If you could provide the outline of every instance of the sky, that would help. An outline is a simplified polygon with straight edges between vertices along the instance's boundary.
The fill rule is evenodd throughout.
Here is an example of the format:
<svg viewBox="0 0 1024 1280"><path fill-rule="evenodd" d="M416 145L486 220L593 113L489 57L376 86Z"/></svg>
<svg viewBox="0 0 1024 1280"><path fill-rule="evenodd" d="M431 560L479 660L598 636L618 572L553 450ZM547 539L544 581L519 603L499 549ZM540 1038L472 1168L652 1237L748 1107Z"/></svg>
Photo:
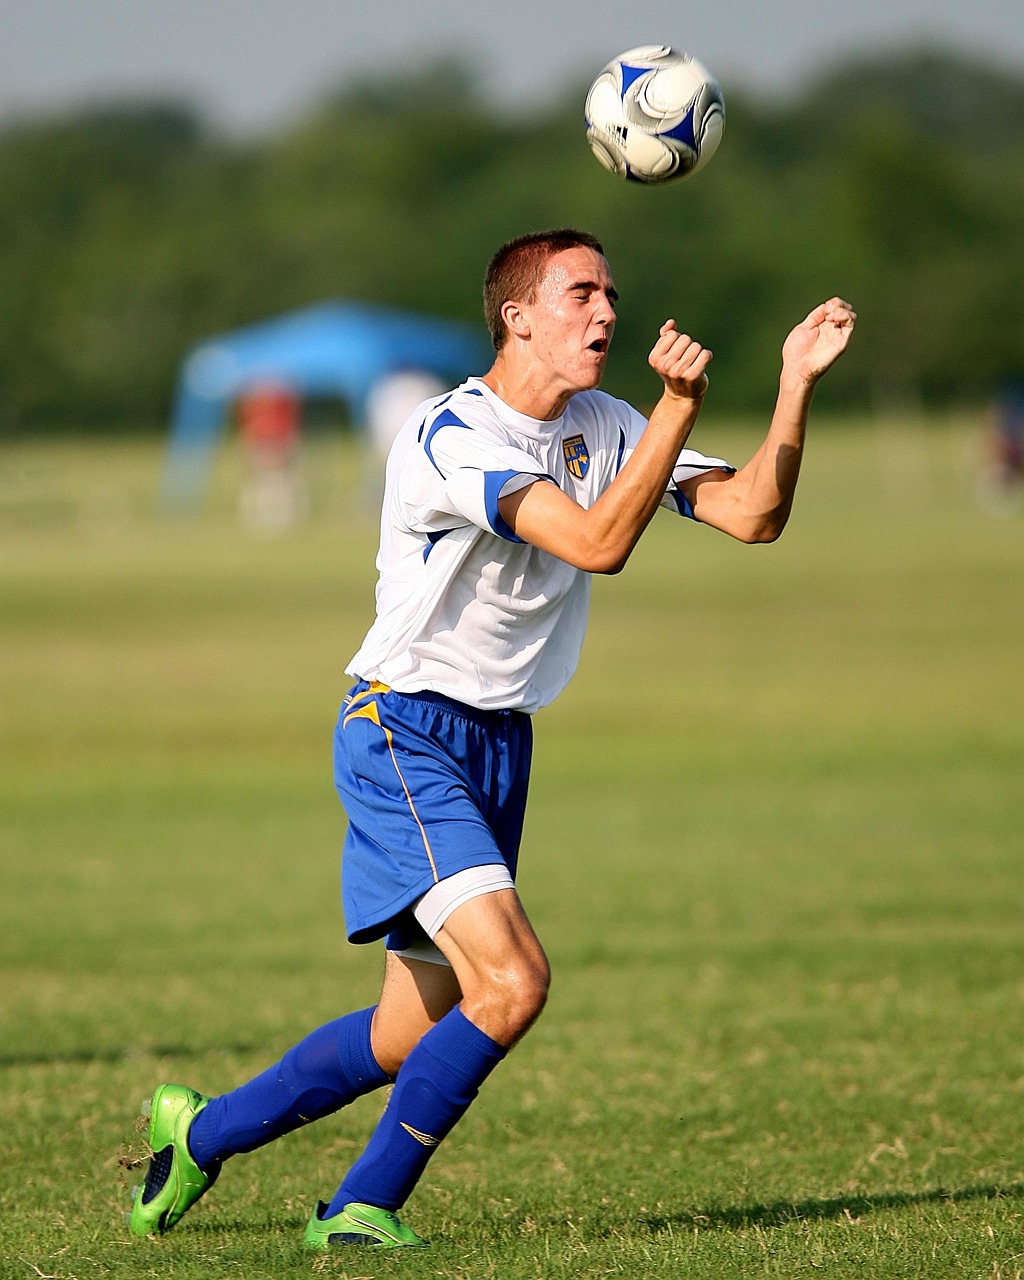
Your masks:
<svg viewBox="0 0 1024 1280"><path fill-rule="evenodd" d="M703 6L672 0L340 0L0 0L0 124L16 118L67 110L83 103L134 97L178 97L195 103L214 126L235 135L257 135L285 127L349 78L412 69L440 55L454 55L477 69L479 81L489 97L512 113L540 107L593 77L612 56L643 43L668 43L694 54L719 78L727 97L731 83L750 93L784 97L820 72L856 55L940 45L1024 74L1024 13L1021 0L720 0Z"/></svg>

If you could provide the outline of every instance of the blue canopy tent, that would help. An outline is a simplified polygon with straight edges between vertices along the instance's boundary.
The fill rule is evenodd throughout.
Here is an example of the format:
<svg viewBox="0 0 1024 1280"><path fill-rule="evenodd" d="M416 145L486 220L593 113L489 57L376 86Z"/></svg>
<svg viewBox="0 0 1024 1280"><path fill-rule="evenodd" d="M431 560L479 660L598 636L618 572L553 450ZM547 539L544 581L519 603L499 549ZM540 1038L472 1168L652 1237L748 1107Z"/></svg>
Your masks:
<svg viewBox="0 0 1024 1280"><path fill-rule="evenodd" d="M335 396L346 402L354 423L361 426L369 393L379 379L400 369L417 368L455 382L488 368L493 356L484 328L359 302L329 301L206 340L188 353L180 373L160 493L161 505L170 510L194 509L201 503L214 450L223 433L233 402L248 390L265 383L285 385L299 397Z"/></svg>

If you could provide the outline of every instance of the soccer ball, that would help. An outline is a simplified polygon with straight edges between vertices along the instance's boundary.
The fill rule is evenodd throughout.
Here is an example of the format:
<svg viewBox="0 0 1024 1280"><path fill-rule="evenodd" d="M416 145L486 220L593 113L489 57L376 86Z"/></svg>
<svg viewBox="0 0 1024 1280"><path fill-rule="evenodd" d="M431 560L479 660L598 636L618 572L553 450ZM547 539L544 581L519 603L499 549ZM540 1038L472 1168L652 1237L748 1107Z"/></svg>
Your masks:
<svg viewBox="0 0 1024 1280"><path fill-rule="evenodd" d="M690 55L667 46L650 45L632 49L609 62L595 79L586 98L585 113L588 143L601 164L623 178L649 184L664 183L692 174L705 165L716 151L724 130L725 106L721 88L709 71Z"/></svg>

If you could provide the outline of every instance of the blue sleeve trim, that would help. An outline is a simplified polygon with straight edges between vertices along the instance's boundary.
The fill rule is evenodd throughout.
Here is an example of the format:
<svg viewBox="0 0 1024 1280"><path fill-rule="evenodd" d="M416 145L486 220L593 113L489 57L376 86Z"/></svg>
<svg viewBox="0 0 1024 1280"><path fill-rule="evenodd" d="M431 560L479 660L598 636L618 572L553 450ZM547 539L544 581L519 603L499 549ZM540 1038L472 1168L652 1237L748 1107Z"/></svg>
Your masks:
<svg viewBox="0 0 1024 1280"><path fill-rule="evenodd" d="M525 540L517 536L500 515L498 503L504 485L511 479L523 473L517 470L484 473L484 493L485 511L488 522L494 533L510 542L521 543Z"/></svg>
<svg viewBox="0 0 1024 1280"><path fill-rule="evenodd" d="M680 515L691 520L696 520L694 509L682 489L677 488L670 495L674 501Z"/></svg>
<svg viewBox="0 0 1024 1280"><path fill-rule="evenodd" d="M517 469L501 472L485 473L485 511L491 527L496 534L509 541L522 544L525 540L517 536L502 518L498 509L498 502L503 488L509 479L519 476L529 475L532 481L541 481L558 484L554 477L546 473L530 473Z"/></svg>
<svg viewBox="0 0 1024 1280"><path fill-rule="evenodd" d="M434 420L423 442L423 446L429 460L443 478L448 478L438 465L432 453L431 444L433 438L437 431L446 426L454 426L466 429L470 429L468 425L449 409L443 409Z"/></svg>
<svg viewBox="0 0 1024 1280"><path fill-rule="evenodd" d="M680 515L699 523L699 519L696 515L692 506L682 489L681 485L677 484L677 486L669 495L673 500ZM716 462L699 474L704 474L708 471L724 471L728 474L735 474L736 468L726 464Z"/></svg>

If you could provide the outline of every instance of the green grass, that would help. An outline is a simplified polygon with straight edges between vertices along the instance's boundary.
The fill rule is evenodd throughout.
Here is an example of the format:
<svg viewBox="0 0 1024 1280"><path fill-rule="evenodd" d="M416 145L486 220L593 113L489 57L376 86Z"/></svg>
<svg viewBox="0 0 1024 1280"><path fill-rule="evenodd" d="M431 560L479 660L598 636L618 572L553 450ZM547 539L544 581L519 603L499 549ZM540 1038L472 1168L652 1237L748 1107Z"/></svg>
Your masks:
<svg viewBox="0 0 1024 1280"><path fill-rule="evenodd" d="M435 1244L429 1255L304 1257L298 1243L314 1199L331 1192L374 1124L376 1098L228 1166L219 1185L176 1231L159 1242L131 1240L124 1225L137 1103L165 1078L220 1092L259 1070L316 1023L374 1000L380 955L344 944L336 884L343 818L332 788L328 746L348 660L371 617L375 532L349 450L319 443L311 521L279 539L251 537L235 518L236 463L226 450L207 511L194 524L153 519L157 445L25 445L0 453L0 1277L344 1277L569 1278L802 1276L1009 1280L1024 1273L1024 857L1024 516L987 518L971 502L969 422L931 424L817 425L792 526L778 546L751 549L660 515L622 577L596 583L591 629L577 681L538 721L538 750L520 886L556 971L550 1006L433 1162L406 1215ZM754 441L749 430L724 424L695 442L741 460Z"/></svg>

